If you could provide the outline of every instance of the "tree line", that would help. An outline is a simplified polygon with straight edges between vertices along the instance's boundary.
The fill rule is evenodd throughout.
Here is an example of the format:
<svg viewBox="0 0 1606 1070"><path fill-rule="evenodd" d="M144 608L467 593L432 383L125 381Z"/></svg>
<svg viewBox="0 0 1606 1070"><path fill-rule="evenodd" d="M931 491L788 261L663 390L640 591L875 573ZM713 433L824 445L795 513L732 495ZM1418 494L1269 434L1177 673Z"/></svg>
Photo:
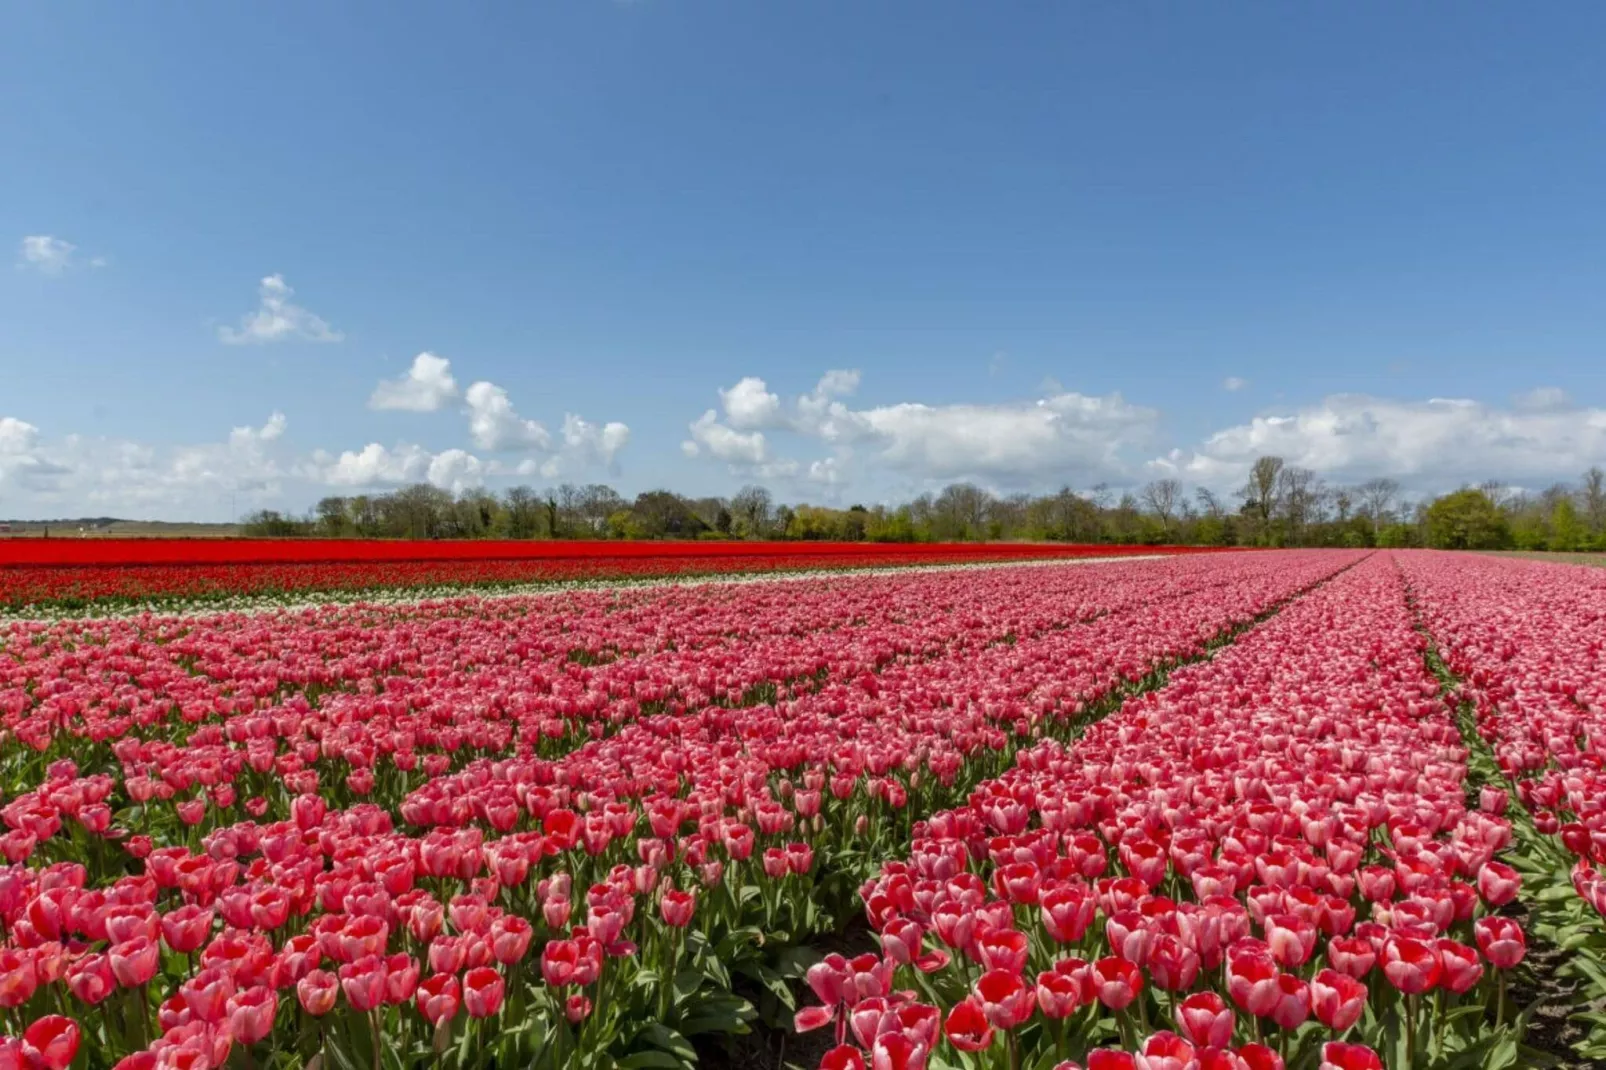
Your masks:
<svg viewBox="0 0 1606 1070"><path fill-rule="evenodd" d="M563 485L541 491L522 485L498 494L482 489L455 495L425 483L383 494L326 497L302 517L265 509L245 518L246 534L279 537L582 539L762 539L896 542L1018 540L1094 543L1242 546L1424 546L1471 549L1606 550L1606 476L1591 467L1576 486L1559 483L1535 494L1490 483L1412 502L1396 480L1381 476L1355 485L1331 484L1313 471L1268 455L1255 460L1245 484L1229 496L1167 478L1120 493L1102 485L1082 493L1065 486L1054 493L997 495L970 483L956 483L897 505L835 507L779 503L766 488L750 484L729 498L683 496L667 490L651 490L627 499L606 484Z"/></svg>

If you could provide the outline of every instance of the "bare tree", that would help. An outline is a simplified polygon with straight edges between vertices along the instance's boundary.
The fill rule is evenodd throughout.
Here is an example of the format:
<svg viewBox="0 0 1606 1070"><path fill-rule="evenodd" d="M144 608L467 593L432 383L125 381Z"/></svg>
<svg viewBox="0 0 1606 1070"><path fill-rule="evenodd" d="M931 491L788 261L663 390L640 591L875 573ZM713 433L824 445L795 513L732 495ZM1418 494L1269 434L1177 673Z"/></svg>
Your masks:
<svg viewBox="0 0 1606 1070"><path fill-rule="evenodd" d="M511 488L504 493L504 501L509 520L509 535L516 539L526 539L535 537L539 530L540 501L531 487L520 485Z"/></svg>
<svg viewBox="0 0 1606 1070"><path fill-rule="evenodd" d="M762 538L769 528L773 503L770 492L762 486L748 485L740 489L731 499L730 508L733 515L741 525L744 534L751 538Z"/></svg>
<svg viewBox="0 0 1606 1070"><path fill-rule="evenodd" d="M1383 476L1369 480L1356 489L1361 512L1368 517L1371 524L1374 540L1383 523L1387 521L1400 490L1399 484L1394 480Z"/></svg>
<svg viewBox="0 0 1606 1070"><path fill-rule="evenodd" d="M1315 472L1309 469L1295 466L1283 466L1279 473L1276 492L1282 514L1287 522L1289 536L1296 541L1300 538L1302 531L1318 512L1323 494L1323 486Z"/></svg>
<svg viewBox="0 0 1606 1070"><path fill-rule="evenodd" d="M1337 518L1340 524L1346 524L1354 507L1354 493L1349 487L1337 487L1332 492L1332 501L1337 514Z"/></svg>
<svg viewBox="0 0 1606 1070"><path fill-rule="evenodd" d="M1203 486L1196 488L1195 494L1200 512L1206 516L1217 519L1224 518L1226 511L1217 495L1207 488Z"/></svg>
<svg viewBox="0 0 1606 1070"><path fill-rule="evenodd" d="M1599 466L1590 468L1583 476L1580 492L1580 504L1591 533L1596 536L1606 534L1606 475Z"/></svg>
<svg viewBox="0 0 1606 1070"><path fill-rule="evenodd" d="M1240 492L1246 504L1259 521L1263 530L1269 526L1280 505L1281 476L1285 465L1282 458L1274 456L1264 456L1256 459L1252 466L1245 486Z"/></svg>
<svg viewBox="0 0 1606 1070"><path fill-rule="evenodd" d="M1143 488L1141 494L1142 501L1160 519L1163 531L1169 536L1172 519L1183 496L1184 489L1181 481L1173 478L1153 480Z"/></svg>

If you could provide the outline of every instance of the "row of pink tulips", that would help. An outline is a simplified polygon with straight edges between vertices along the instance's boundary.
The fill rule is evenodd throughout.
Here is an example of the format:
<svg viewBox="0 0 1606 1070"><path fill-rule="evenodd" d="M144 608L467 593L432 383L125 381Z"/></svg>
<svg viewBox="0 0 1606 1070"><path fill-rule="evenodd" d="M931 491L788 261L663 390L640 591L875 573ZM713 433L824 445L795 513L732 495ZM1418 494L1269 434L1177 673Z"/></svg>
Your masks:
<svg viewBox="0 0 1606 1070"><path fill-rule="evenodd" d="M393 1056L402 1063L641 1066L695 1058L686 1037L740 1026L759 1012L734 992L733 970L784 997L787 964L774 952L833 925L867 866L911 832L913 816L958 801L962 789L1026 742L1165 660L1199 653L1210 638L1355 560L1356 555L1312 553L1098 566L1113 593L1107 606L1052 568L908 578L928 611L941 606L955 625L944 643L881 642L853 622L872 611L859 585L886 592L887 577L841 579L842 611L811 610L815 631L744 621L748 633L820 642L829 672L776 704L708 704L731 695L719 677L670 682L697 709L620 716L565 708L560 719L610 723L598 739L543 757L551 711L516 704L525 663L517 616L488 601L484 636L465 605L407 610L388 632L377 617L327 646L318 638L319 613L265 621L243 618L16 626L9 635L3 769L15 797L4 808L9 867L0 872L0 1004L20 1043L70 1017L49 1059L140 1068L326 1058L361 1065ZM530 627L545 645L529 672L583 670L717 654L729 645L705 625L684 651L671 633L600 666L563 655L563 632L538 619ZM792 605L767 591L746 604L734 588L730 623ZM761 680L797 676L784 657ZM1055 618L1054 604L1075 596L1074 613ZM601 710L636 698L608 693Z"/></svg>
<svg viewBox="0 0 1606 1070"><path fill-rule="evenodd" d="M1165 688L1135 698L1069 747L1050 741L1018 754L1015 768L973 790L965 804L918 823L905 861L891 862L862 892L882 953L828 961L809 971L820 1004L798 1012L799 1029L835 1027L837 1043L822 1068L941 1065L1124 1068L1362 1068L1448 1064L1455 1059L1513 1066L1519 1040L1507 1016L1506 975L1525 957L1524 929L1498 911L1520 893L1517 873L1496 858L1512 837L1502 816L1465 807L1466 752L1424 653L1395 560L1380 554L1296 602L1205 662L1176 671Z"/></svg>

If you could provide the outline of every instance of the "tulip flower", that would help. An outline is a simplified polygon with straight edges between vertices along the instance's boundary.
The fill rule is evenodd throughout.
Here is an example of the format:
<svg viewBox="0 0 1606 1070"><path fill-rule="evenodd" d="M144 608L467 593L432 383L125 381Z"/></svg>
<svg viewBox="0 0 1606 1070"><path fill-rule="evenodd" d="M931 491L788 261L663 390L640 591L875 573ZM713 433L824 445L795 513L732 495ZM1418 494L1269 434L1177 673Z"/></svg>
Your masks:
<svg viewBox="0 0 1606 1070"><path fill-rule="evenodd" d="M1277 997L1268 1016L1280 1027L1286 1030L1295 1029L1308 1018L1311 1007L1311 993L1307 983L1290 974L1281 974L1276 977Z"/></svg>
<svg viewBox="0 0 1606 1070"><path fill-rule="evenodd" d="M500 974L487 966L468 971L464 976L462 986L462 998L464 1007L472 1018L485 1018L494 1015L501 1009L505 992L505 982Z"/></svg>
<svg viewBox="0 0 1606 1070"><path fill-rule="evenodd" d="M981 976L975 987L975 997L980 1001L989 1023L998 1029L1007 1031L1027 1021L1035 1010L1034 990L1026 984L1020 974L1007 969L994 969Z"/></svg>
<svg viewBox="0 0 1606 1070"><path fill-rule="evenodd" d="M994 1028L981 1000L974 995L954 1004L944 1023L944 1033L951 1044L960 1052L974 1052L986 1049L993 1042Z"/></svg>
<svg viewBox="0 0 1606 1070"><path fill-rule="evenodd" d="M1368 994L1366 986L1354 978L1330 969L1323 969L1317 973L1310 983L1311 1007L1319 1021L1334 1032L1341 1033L1353 1026L1364 1013Z"/></svg>
<svg viewBox="0 0 1606 1070"><path fill-rule="evenodd" d="M1478 948L1497 970L1509 970L1521 963L1526 953L1526 938L1521 926L1515 920L1498 916L1490 916L1479 919L1474 926L1474 934Z"/></svg>
<svg viewBox="0 0 1606 1070"><path fill-rule="evenodd" d="M1363 1045L1329 1042L1322 1046L1320 1070L1383 1070L1383 1063L1377 1053L1370 1048Z"/></svg>
<svg viewBox="0 0 1606 1070"><path fill-rule="evenodd" d="M696 893L692 891L670 890L665 891L660 901L660 911L665 924L673 928L684 928L689 925L694 915L696 904Z"/></svg>
<svg viewBox="0 0 1606 1070"><path fill-rule="evenodd" d="M63 1070L71 1064L77 1053L81 1036L79 1026L70 1019L59 1015L49 1015L39 1018L26 1027L22 1037L22 1056L33 1070Z"/></svg>
<svg viewBox="0 0 1606 1070"><path fill-rule="evenodd" d="M1235 1016L1222 998L1214 992L1200 992L1189 996L1177 1005L1175 1015L1179 1030L1194 1045L1201 1048L1225 1048L1230 1044L1234 1028Z"/></svg>
<svg viewBox="0 0 1606 1070"><path fill-rule="evenodd" d="M458 979L453 974L435 974L420 982L416 990L416 1000L419 1011L431 1025L437 1027L455 1017L461 1003Z"/></svg>
<svg viewBox="0 0 1606 1070"><path fill-rule="evenodd" d="M1476 951L1472 948L1453 940L1441 939L1434 943L1434 949L1439 958L1441 968L1438 983L1446 990L1461 995L1474 987L1483 976L1483 968Z"/></svg>
<svg viewBox="0 0 1606 1070"><path fill-rule="evenodd" d="M309 1014L315 1017L321 1017L333 1009L337 1001L340 990L340 980L332 973L319 969L314 969L300 980L296 986L298 999L303 1009Z"/></svg>
<svg viewBox="0 0 1606 1070"><path fill-rule="evenodd" d="M227 1022L236 1041L248 1045L254 1044L266 1039L272 1030L278 1003L277 995L271 988L259 986L236 993L229 1002Z"/></svg>
<svg viewBox="0 0 1606 1070"><path fill-rule="evenodd" d="M1379 960L1383 973L1391 985L1405 994L1420 994L1433 988L1439 981L1441 966L1438 950L1431 944L1418 939L1397 936L1391 938L1384 944Z"/></svg>

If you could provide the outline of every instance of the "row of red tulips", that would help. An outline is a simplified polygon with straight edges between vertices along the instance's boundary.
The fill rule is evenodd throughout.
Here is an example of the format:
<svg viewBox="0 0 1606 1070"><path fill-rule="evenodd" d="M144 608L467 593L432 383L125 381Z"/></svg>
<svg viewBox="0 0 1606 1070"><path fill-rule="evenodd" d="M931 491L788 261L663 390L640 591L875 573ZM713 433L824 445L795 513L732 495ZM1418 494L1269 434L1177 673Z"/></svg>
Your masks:
<svg viewBox="0 0 1606 1070"><path fill-rule="evenodd" d="M1094 588L1075 569L839 580L772 591L745 588L697 602L774 659L756 666L697 612L663 616L687 633L644 631L653 606L691 596L670 591L632 595L614 643L606 618L580 625L588 657L574 659L543 615L560 603L449 603L386 616L364 609L285 615L11 626L6 634L0 763L8 791L0 884L0 1010L17 1038L0 1049L35 1065L216 1066L227 1060L290 1066L317 1055L338 1065L678 1066L696 1059L687 1039L781 1011L806 960L789 949L838 922L860 878L912 831L913 816L952 804L1015 750L1166 659L1198 655L1208 640L1356 559L1319 552L1102 566ZM730 704L737 689L809 676L810 685L767 702ZM915 612L949 618L949 629L913 624ZM542 752L556 720L561 747Z"/></svg>
<svg viewBox="0 0 1606 1070"><path fill-rule="evenodd" d="M1467 753L1430 670L1395 561L1380 554L1295 603L1205 662L1178 670L1163 689L1135 698L1068 748L1051 740L1018 754L1015 767L971 792L965 804L918 822L905 861L889 862L862 895L882 952L817 964L807 978L821 1003L798 1012L797 1028L835 1027L837 1044L821 1062L822 1070L891 1066L1158 1068L1325 1068L1518 1065L1520 1035L1506 995L1508 973L1525 958L1525 931L1500 910L1519 896L1520 878L1497 857L1511 842L1503 794L1485 793L1474 811L1464 804Z"/></svg>
<svg viewBox="0 0 1606 1070"><path fill-rule="evenodd" d="M1202 548L1051 544L688 543L311 540L0 539L0 607L49 607L256 596L285 596L324 591L399 591L433 588L609 581L699 575L778 572L1130 556L1135 553L1200 553Z"/></svg>

